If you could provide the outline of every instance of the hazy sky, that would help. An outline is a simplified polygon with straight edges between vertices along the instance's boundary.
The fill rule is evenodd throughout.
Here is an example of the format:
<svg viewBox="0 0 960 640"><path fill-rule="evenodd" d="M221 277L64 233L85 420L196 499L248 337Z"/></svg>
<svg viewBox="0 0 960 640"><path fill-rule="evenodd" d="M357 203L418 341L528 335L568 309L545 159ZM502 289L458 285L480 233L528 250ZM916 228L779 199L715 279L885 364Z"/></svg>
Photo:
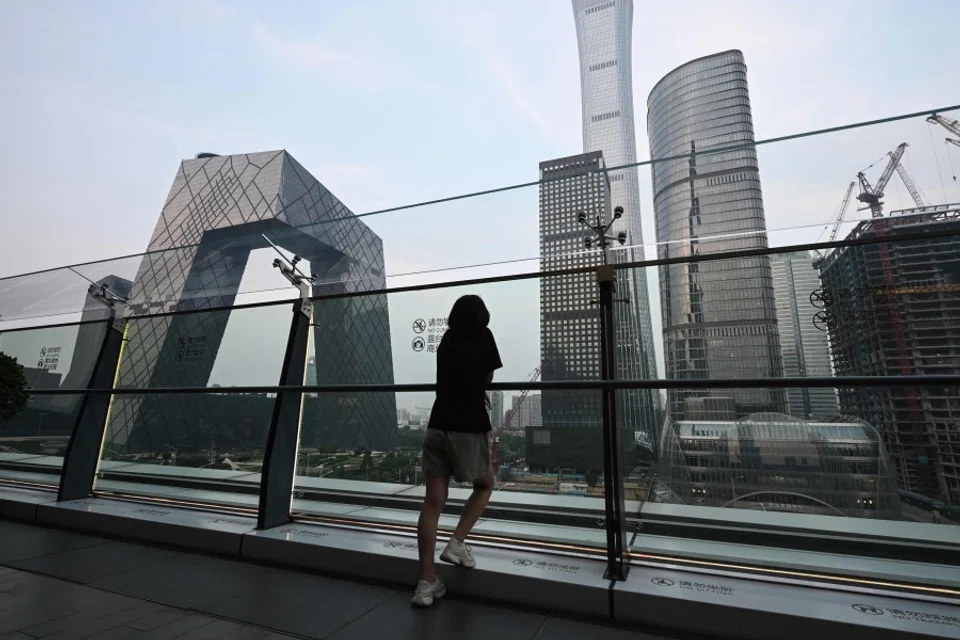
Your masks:
<svg viewBox="0 0 960 640"><path fill-rule="evenodd" d="M1 198L0 276L143 251L180 161L204 150L225 154L285 148L357 213L536 179L538 162L582 151L577 50L570 3L565 0L487 0L481 1L187 0L0 0ZM757 138L773 136L959 103L960 50L956 46L956 0L742 1L637 2L633 36L638 158L649 156L645 131L646 95L663 74L692 58L736 47L745 53ZM960 201L960 189L950 176L960 169L960 153L946 154L944 132L918 120L760 148L760 169L771 245L816 240L833 216L849 180L903 140L911 144L904 163L928 202ZM365 220L384 240L389 275L538 256L536 187L503 194L380 215ZM534 282L500 285L503 308L491 308L496 322L520 317L532 332L507 347L524 357L516 376L536 366L538 311L535 299L516 303L516 291L536 293ZM392 321L404 335L416 315L443 315L455 295L449 292L391 304ZM640 169L642 215L646 243L654 240L649 169ZM538 269L535 261L428 276L445 279ZM888 209L910 206L911 201L895 175L887 194ZM250 289L272 286L273 272L262 281L244 283ZM137 260L106 272L136 271ZM395 277L392 286L425 279Z"/></svg>

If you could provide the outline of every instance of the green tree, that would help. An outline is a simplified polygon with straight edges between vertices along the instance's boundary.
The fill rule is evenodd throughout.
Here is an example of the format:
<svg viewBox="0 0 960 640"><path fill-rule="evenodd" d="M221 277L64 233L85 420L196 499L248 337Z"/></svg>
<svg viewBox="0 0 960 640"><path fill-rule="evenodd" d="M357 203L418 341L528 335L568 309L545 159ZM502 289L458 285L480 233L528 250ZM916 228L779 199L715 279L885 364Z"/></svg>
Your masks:
<svg viewBox="0 0 960 640"><path fill-rule="evenodd" d="M23 371L23 366L18 363L17 359L0 352L0 421L7 421L19 414L26 406L30 395L28 391L28 383Z"/></svg>

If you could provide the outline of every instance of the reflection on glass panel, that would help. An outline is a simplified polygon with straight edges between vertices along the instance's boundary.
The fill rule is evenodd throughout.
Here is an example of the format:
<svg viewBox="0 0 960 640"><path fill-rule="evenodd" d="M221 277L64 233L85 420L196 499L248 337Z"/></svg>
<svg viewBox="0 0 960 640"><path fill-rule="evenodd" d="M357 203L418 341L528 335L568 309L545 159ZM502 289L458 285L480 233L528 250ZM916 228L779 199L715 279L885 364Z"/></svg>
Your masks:
<svg viewBox="0 0 960 640"><path fill-rule="evenodd" d="M88 385L108 327L102 322L90 322L84 324L0 332L0 352L16 358L22 366L29 386L34 389L85 389ZM59 473L63 463L63 456L78 415L82 395L33 395L22 412L0 425L0 475L7 477L8 462L17 461L18 465L36 466L39 473Z"/></svg>
<svg viewBox="0 0 960 640"><path fill-rule="evenodd" d="M10 324L19 325L18 321L31 318L47 318L42 324L52 324L76 321L76 317L82 310L89 308L90 298L87 294L90 283L67 267L41 272L27 274L0 279L0 321L6 329Z"/></svg>
<svg viewBox="0 0 960 640"><path fill-rule="evenodd" d="M957 584L955 568L913 565L905 555L891 556L885 540L923 539L931 545L949 548L960 542L960 507L901 489L894 447L896 434L879 429L862 415L846 413L827 419L806 419L781 413L760 413L738 416L716 396L716 404L676 418L666 417L653 462L645 474L627 475L623 482L646 486L646 499L627 515L634 524L653 524L659 535L638 535L631 545L636 553L663 553L699 559L715 559L717 552L741 564L887 578L891 575L920 584ZM763 534L784 529L824 536L815 554L795 540ZM923 458L916 462L950 482L948 443L941 442L942 459ZM843 406L848 392L866 394L878 401L898 389L835 390ZM835 547L828 541L853 536L864 542L861 547ZM916 389L926 398L955 394L958 389ZM692 537L699 541L679 546L666 542L671 536ZM753 531L753 537L730 538L726 530ZM700 528L705 520L724 524L714 531ZM897 558L897 566L884 567L882 557ZM937 426L928 412L926 425Z"/></svg>
<svg viewBox="0 0 960 640"><path fill-rule="evenodd" d="M960 509L941 499L904 490L896 449L904 445L896 441L897 431L880 430L868 420L868 415L850 413L852 397L869 397L873 406L879 407L907 390L896 388L838 389L843 413L827 418L803 418L780 413L735 414L734 405L717 390L695 409L678 416L666 415L651 467L648 502L694 507L699 506L752 510L771 513L808 515L960 525ZM941 458L921 457L915 462L947 485L956 482L949 445L945 440ZM923 413L926 426L937 427L934 405L957 393L958 389L920 388L915 390L931 409ZM826 519L819 525L828 529L843 526Z"/></svg>

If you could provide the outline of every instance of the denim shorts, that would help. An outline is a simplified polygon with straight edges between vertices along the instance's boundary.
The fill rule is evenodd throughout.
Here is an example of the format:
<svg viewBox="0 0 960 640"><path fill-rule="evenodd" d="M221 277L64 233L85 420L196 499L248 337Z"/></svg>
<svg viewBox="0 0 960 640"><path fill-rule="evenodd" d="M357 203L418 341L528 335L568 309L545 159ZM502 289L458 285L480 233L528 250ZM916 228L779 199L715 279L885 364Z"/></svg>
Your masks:
<svg viewBox="0 0 960 640"><path fill-rule="evenodd" d="M422 463L425 476L436 477L453 477L459 483L473 482L492 472L491 459L490 433L471 433L451 432L428 428L425 435L422 453Z"/></svg>

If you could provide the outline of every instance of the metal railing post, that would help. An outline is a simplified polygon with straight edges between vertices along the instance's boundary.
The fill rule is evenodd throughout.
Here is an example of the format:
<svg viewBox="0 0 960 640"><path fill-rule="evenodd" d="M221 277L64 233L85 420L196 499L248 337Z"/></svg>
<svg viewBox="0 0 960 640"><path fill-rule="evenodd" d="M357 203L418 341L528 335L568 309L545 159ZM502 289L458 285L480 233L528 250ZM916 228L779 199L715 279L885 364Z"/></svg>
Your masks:
<svg viewBox="0 0 960 640"><path fill-rule="evenodd" d="M87 498L91 495L98 466L112 399L111 394L84 394L82 398L74 427L65 454L58 492L58 502ZM118 315L116 309L111 308L104 338L87 389L105 389L114 387L126 331L126 321Z"/></svg>
<svg viewBox="0 0 960 640"><path fill-rule="evenodd" d="M616 390L606 386L602 391L602 425L607 566L605 578L619 581L625 579L628 569L624 562L624 554L626 547L625 514L620 437L616 407ZM615 273L612 265L606 264L598 268L597 275L600 295L601 367L602 379L606 382L614 381L616 377L615 355L616 351L615 302Z"/></svg>
<svg viewBox="0 0 960 640"><path fill-rule="evenodd" d="M303 393L299 391L279 391L276 397L269 430L262 469L257 528L266 529L282 525L289 521L298 447ZM309 339L309 333L313 305L305 293L293 306L293 316L279 383L280 386L303 386Z"/></svg>

